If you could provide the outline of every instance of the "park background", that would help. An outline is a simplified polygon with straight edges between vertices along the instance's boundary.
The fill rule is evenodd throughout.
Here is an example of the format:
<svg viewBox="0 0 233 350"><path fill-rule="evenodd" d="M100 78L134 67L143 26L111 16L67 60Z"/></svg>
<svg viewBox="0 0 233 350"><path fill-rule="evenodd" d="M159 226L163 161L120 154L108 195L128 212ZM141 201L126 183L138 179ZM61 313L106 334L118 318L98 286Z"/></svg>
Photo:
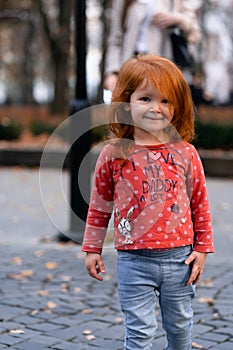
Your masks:
<svg viewBox="0 0 233 350"><path fill-rule="evenodd" d="M92 0L82 1L68 0L64 1L52 0L47 1L41 0L0 0L0 150L33 149L43 149L50 135L62 121L75 111L72 108L74 101L79 110L84 99L84 106L102 104L102 85L105 55L111 15L111 0ZM231 169L226 171L227 176L232 174L233 124L232 90L228 102L220 103L214 101L210 104L202 104L198 106L198 116L196 120L196 129L197 137L194 144L205 156L211 154L218 158L230 159ZM209 38L205 33L203 18L211 16L214 26L215 10L221 5L221 10L218 15L227 25L233 48L233 35L232 24L233 2L229 0L219 1L215 0L199 1L201 5L198 14L203 37L199 45L199 55L196 61L196 67L201 68L204 58L203 54ZM107 129L103 127L93 129L91 142L95 143L103 137ZM230 81L233 80L233 66L229 66ZM6 157L1 155L0 161L4 166ZM57 139L58 145L62 145L63 140ZM91 121L93 127L96 123L95 117ZM17 157L13 154L17 165ZM12 157L10 163L14 163Z"/></svg>

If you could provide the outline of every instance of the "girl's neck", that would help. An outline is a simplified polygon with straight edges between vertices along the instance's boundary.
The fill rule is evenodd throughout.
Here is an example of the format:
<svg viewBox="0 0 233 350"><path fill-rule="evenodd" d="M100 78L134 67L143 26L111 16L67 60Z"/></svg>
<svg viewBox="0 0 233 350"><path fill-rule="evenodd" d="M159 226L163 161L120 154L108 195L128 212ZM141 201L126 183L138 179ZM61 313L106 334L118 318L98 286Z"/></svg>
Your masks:
<svg viewBox="0 0 233 350"><path fill-rule="evenodd" d="M134 136L134 140L136 144L141 145L148 145L146 146L153 145L158 145L167 143L171 141L171 139L169 135L163 132L159 134L161 135L155 135L149 134L149 136L147 137L141 137L135 133Z"/></svg>

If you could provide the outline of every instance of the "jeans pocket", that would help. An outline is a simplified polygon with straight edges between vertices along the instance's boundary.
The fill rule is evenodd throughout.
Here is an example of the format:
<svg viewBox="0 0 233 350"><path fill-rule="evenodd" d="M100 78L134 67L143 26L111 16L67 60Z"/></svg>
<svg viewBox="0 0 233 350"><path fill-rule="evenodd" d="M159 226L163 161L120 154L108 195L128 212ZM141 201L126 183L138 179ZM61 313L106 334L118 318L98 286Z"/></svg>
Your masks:
<svg viewBox="0 0 233 350"><path fill-rule="evenodd" d="M131 261L136 260L138 256L136 252L123 251L119 250L118 251L118 262L119 260L126 261Z"/></svg>

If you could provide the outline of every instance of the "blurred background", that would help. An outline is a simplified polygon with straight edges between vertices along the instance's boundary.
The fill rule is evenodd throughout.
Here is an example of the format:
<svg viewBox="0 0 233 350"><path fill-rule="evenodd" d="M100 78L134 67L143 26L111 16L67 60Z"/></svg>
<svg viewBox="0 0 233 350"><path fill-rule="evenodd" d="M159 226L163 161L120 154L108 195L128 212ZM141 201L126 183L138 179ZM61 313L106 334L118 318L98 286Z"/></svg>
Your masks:
<svg viewBox="0 0 233 350"><path fill-rule="evenodd" d="M75 8L75 0L0 0L0 140L22 140L28 144L33 143L37 136L37 142L44 142L44 135L52 132L56 126L70 114L70 101L75 98L75 84L79 78L80 68L77 64L77 57L78 45L86 45L85 59L87 100L90 105L102 103L103 77L107 40L111 18L112 0L85 0L85 16L86 42L79 42L75 40L77 27L83 19ZM216 132L223 128L223 134L217 143L201 136L199 147L233 149L233 116L232 112L233 102L233 21L233 0L212 0L202 1L198 0L199 6L197 13L202 33L202 38L199 45L192 82L198 90L205 91L206 79L211 79L202 72L208 70L208 74L221 82L208 101L197 101L200 121L197 125L199 133L205 135L207 129L216 140Z"/></svg>

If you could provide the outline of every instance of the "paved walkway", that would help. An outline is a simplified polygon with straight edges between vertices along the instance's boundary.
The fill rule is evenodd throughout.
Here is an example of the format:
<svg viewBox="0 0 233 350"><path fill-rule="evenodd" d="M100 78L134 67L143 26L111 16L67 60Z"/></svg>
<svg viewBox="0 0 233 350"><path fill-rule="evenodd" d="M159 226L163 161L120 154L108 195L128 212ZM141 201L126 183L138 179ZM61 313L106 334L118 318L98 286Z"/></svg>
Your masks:
<svg viewBox="0 0 233 350"><path fill-rule="evenodd" d="M78 245L70 244L59 244L50 240L62 226L65 230L69 219L62 200L56 192L54 185L59 174L56 170L43 170L43 175L47 185L47 209L54 223L51 222L43 206L40 195L37 169L9 168L0 168L0 180L1 184L0 201L1 206L0 217L0 240L1 254L0 277L0 349L29 350L43 350L47 349L66 350L111 350L123 349L123 322L118 300L116 277L116 253L111 247L106 246L104 256L107 272L104 283L97 282L87 276L84 266L84 257ZM216 252L208 258L205 272L197 290L197 296L194 302L194 337L193 349L233 350L233 301L232 297L233 283L233 254L232 250L233 238L233 180L208 178L207 182L213 216ZM159 323L158 338L153 350L164 350L165 335L161 327L159 310L157 310ZM64 172L64 191L68 193L68 174Z"/></svg>

